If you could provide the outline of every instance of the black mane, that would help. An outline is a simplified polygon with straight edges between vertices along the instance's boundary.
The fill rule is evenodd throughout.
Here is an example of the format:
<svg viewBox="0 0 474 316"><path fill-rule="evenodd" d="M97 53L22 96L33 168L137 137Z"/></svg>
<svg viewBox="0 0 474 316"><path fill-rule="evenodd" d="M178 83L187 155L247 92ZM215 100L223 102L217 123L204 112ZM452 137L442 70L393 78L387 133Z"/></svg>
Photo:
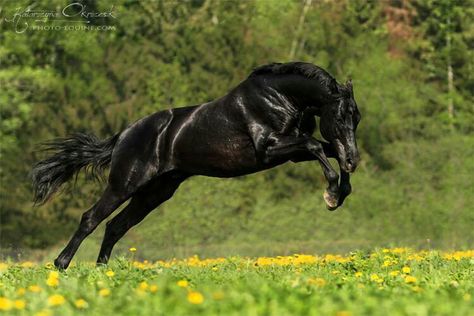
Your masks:
<svg viewBox="0 0 474 316"><path fill-rule="evenodd" d="M337 94L338 90L338 84L334 77L333 77L325 70L313 64L305 62L289 62L287 63L273 63L257 67L253 70L249 76L250 77L267 74L294 74L301 75L309 79L315 80L319 82L321 86L326 88L330 94Z"/></svg>

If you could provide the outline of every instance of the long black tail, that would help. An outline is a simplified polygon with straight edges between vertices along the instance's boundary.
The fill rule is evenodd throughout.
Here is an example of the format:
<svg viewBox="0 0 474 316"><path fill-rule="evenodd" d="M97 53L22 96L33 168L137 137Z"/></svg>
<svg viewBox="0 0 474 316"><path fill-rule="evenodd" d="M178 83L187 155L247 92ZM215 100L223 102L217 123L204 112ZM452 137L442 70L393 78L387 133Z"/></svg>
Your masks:
<svg viewBox="0 0 474 316"><path fill-rule="evenodd" d="M55 151L52 156L36 163L33 167L31 175L34 189L34 200L35 204L44 204L61 186L61 185L69 180L83 168L84 168L95 176L98 177L103 170L110 164L113 149L118 139L119 134L104 140L99 140L96 136L78 133L67 138L57 139L44 144L46 151Z"/></svg>

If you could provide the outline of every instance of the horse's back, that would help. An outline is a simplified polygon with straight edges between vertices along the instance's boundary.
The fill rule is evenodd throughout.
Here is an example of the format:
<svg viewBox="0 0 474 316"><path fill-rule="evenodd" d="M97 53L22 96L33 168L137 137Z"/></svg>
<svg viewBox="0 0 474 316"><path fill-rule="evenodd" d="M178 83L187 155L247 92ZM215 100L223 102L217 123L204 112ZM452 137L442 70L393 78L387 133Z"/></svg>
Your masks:
<svg viewBox="0 0 474 316"><path fill-rule="evenodd" d="M156 112L143 118L130 125L121 133L112 153L111 168L109 179L110 185L133 185L139 187L166 169L172 169L168 166L166 142L167 142L166 131L173 118L177 109ZM181 114L187 111L191 111L193 107L179 109L175 114Z"/></svg>

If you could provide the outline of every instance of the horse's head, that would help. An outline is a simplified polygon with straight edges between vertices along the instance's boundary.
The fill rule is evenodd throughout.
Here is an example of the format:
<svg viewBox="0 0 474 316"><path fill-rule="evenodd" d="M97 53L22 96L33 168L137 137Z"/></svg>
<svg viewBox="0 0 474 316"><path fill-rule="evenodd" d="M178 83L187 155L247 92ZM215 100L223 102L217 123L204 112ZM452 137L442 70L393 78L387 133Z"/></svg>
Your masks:
<svg viewBox="0 0 474 316"><path fill-rule="evenodd" d="M354 98L353 89L350 79L345 85L337 85L338 92L334 102L328 102L322 109L320 124L320 130L323 137L332 143L337 153L340 166L345 171L350 173L354 171L359 163L360 157L355 136L356 130L361 117Z"/></svg>

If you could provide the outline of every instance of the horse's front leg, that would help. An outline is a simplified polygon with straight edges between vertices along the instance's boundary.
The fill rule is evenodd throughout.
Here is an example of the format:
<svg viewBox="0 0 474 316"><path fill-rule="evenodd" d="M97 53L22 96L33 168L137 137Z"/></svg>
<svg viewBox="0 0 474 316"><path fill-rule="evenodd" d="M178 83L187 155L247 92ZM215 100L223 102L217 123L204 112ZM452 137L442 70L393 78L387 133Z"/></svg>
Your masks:
<svg viewBox="0 0 474 316"><path fill-rule="evenodd" d="M351 194L352 190L352 188L350 182L350 174L344 171L340 167L340 179L339 192L338 207L342 205L346 197ZM322 145L324 150L325 155L330 158L334 158L338 160L339 166L340 164L337 153L336 152L331 144L326 142L321 142Z"/></svg>
<svg viewBox="0 0 474 316"><path fill-rule="evenodd" d="M299 137L291 136L271 136L271 144L265 150L263 156L263 162L269 164L276 161L280 161L291 160L296 161L309 156L313 159L305 159L308 160L312 160L317 159L322 167L325 177L328 182L328 186L324 194L325 201L329 210L334 210L338 207L339 195L338 180L340 178L329 162L327 156L325 155L323 146L319 141L312 137L306 136Z"/></svg>
<svg viewBox="0 0 474 316"><path fill-rule="evenodd" d="M338 206L342 205L346 197L352 192L352 188L350 182L350 174L340 169L340 177L341 177L339 189L339 195Z"/></svg>

